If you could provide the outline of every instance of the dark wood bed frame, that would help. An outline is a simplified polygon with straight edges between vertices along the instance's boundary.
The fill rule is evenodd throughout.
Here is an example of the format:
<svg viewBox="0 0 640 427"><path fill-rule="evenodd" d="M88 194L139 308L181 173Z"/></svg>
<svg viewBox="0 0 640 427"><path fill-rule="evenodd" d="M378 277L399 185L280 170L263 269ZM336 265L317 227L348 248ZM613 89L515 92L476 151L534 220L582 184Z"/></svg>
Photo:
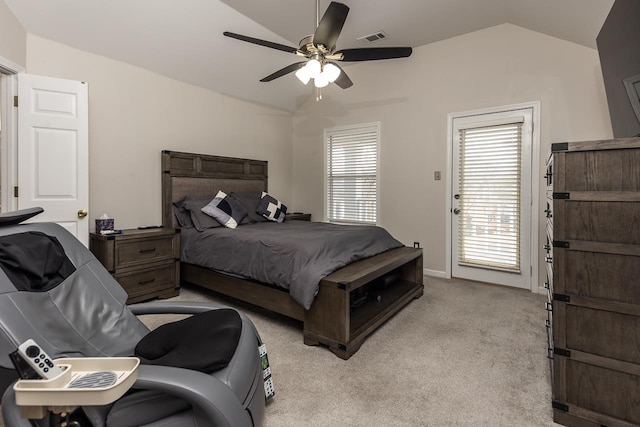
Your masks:
<svg viewBox="0 0 640 427"><path fill-rule="evenodd" d="M244 280L191 264L181 263L181 281L201 286L227 296L259 306L303 322L304 343L308 345L324 344L339 357L347 359L359 349L366 337L415 298L423 295L423 273L422 252L420 248L401 247L348 265L321 279L319 291L310 310L306 310L290 297L287 290L249 280ZM171 204L185 196L204 198L214 196L219 189L226 192L253 191L267 191L268 178L266 161L244 159L168 151L162 151L162 213L164 226L177 227ZM354 308L354 300L363 303Z"/></svg>

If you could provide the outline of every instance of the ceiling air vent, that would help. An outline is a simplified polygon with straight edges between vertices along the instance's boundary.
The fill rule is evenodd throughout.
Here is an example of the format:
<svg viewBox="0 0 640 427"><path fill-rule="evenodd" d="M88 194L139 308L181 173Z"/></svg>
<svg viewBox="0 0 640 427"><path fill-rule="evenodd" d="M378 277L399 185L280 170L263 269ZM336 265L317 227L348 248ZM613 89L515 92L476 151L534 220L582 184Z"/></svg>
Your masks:
<svg viewBox="0 0 640 427"><path fill-rule="evenodd" d="M361 44L366 45L382 40L387 39L388 37L384 31L378 31L378 32L357 38L357 39Z"/></svg>

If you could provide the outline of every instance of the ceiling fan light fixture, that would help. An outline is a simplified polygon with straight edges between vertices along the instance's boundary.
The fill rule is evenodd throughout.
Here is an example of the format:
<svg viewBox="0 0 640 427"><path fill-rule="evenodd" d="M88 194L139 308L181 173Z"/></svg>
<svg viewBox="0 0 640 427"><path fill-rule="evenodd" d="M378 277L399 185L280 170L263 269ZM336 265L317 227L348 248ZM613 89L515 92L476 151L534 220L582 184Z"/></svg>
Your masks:
<svg viewBox="0 0 640 427"><path fill-rule="evenodd" d="M325 73L321 73L319 76L314 79L314 83L315 87L320 88L326 87L329 83L329 81Z"/></svg>
<svg viewBox="0 0 640 427"><path fill-rule="evenodd" d="M307 85L311 78L308 73L308 71L305 66L301 68L294 75L305 85Z"/></svg>
<svg viewBox="0 0 640 427"><path fill-rule="evenodd" d="M320 74L321 72L321 67L322 69L320 62L316 59L312 59L307 62L307 63L304 68L306 69L306 73L308 74L310 78L316 79Z"/></svg>
<svg viewBox="0 0 640 427"><path fill-rule="evenodd" d="M341 72L340 68L334 65L334 64L329 63L324 65L323 69L322 74L326 76L327 80L331 83L333 83L339 76Z"/></svg>

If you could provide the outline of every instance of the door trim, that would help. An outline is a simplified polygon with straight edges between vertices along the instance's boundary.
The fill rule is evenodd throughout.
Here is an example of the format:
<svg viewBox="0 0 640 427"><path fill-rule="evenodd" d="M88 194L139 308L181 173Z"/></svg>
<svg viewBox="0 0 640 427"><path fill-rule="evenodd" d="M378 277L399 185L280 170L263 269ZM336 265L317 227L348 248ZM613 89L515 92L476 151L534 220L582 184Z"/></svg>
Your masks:
<svg viewBox="0 0 640 427"><path fill-rule="evenodd" d="M445 210L446 226L446 243L445 248L446 270L445 274L447 279L452 278L452 221L451 217L452 207L451 201L452 197L453 145L453 122L455 118L528 108L532 108L533 125L531 164L531 219L529 240L530 245L531 272L529 289L535 293L539 292L538 278L539 254L539 239L538 235L540 203L539 199L540 177L540 101L534 101L525 103L508 105L448 114L447 131L447 170Z"/></svg>
<svg viewBox="0 0 640 427"><path fill-rule="evenodd" d="M2 95L0 98L0 111L3 128L0 139L0 212L12 211L17 209L17 200L13 195L13 188L17 182L17 117L16 110L13 106L13 98L17 93L17 83L16 74L26 71L23 67L5 58L0 56L0 82Z"/></svg>

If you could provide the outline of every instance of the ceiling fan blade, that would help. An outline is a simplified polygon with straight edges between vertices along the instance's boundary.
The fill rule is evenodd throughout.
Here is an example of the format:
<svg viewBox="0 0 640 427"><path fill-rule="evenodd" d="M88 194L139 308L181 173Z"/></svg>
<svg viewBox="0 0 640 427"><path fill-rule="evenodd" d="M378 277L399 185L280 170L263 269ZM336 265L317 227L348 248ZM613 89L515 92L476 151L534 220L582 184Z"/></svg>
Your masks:
<svg viewBox="0 0 640 427"><path fill-rule="evenodd" d="M347 49L335 52L336 55L341 53L343 57L342 61L352 62L357 61L363 61L380 60L400 58L409 57L412 53L412 47L382 47L380 48L363 48Z"/></svg>
<svg viewBox="0 0 640 427"><path fill-rule="evenodd" d="M341 67L337 64L333 62L329 62L339 68L341 72L337 79L333 82L342 89L347 89L353 85L353 83L349 77L347 75L342 67Z"/></svg>
<svg viewBox="0 0 640 427"><path fill-rule="evenodd" d="M281 69L267 76L260 80L260 82L269 82L275 79L283 76L292 72L296 71L301 68L306 64L306 61L295 63Z"/></svg>
<svg viewBox="0 0 640 427"><path fill-rule="evenodd" d="M334 49L338 38L343 27L349 11L349 7L344 4L336 2L331 2L319 23L313 38L313 44L317 46L321 44L330 51Z"/></svg>
<svg viewBox="0 0 640 427"><path fill-rule="evenodd" d="M232 38L266 47L291 53L297 53L297 48L292 47L273 42L263 40L230 32L223 32L223 35Z"/></svg>

